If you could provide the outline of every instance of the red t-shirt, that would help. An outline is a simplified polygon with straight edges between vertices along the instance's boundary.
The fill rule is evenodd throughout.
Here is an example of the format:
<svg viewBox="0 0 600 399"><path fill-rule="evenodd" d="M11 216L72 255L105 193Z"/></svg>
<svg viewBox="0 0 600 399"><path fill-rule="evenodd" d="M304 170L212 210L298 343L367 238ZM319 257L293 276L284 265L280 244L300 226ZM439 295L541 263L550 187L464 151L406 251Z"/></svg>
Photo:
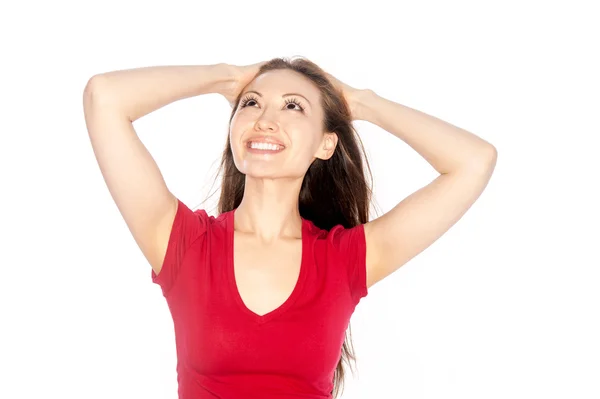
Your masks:
<svg viewBox="0 0 600 399"><path fill-rule="evenodd" d="M319 229L310 221L302 219L302 261L299 279L289 298L278 308L262 316L254 313L245 306L237 289L233 270L233 217L235 210L214 217L201 210L192 211L179 200L162 269L158 276L152 271L152 281L160 286L173 318L177 359L178 393L180 399L234 399L331 398L334 374L351 316L360 300L368 294L366 283L366 247L363 224L347 230L339 225L328 231Z"/></svg>

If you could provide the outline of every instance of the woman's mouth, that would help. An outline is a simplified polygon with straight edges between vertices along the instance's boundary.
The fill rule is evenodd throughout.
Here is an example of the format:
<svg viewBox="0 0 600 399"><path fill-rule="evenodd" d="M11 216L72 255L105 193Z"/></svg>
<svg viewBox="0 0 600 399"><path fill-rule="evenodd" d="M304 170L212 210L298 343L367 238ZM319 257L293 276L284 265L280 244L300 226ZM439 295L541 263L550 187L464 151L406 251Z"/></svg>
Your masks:
<svg viewBox="0 0 600 399"><path fill-rule="evenodd" d="M275 154L282 151L286 148L281 145L273 143L261 142L257 142L247 141L246 147L250 153L263 154Z"/></svg>

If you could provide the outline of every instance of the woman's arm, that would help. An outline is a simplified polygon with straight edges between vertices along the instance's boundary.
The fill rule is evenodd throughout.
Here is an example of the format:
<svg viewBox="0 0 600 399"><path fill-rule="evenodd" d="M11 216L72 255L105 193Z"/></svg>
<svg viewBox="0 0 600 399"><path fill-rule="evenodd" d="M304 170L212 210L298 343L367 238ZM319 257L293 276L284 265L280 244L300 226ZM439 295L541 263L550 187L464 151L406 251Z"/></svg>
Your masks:
<svg viewBox="0 0 600 399"><path fill-rule="evenodd" d="M481 194L490 179L496 163L497 152L494 146L473 134L427 114L383 98L370 90L363 90L360 94L353 96L353 108L358 110L357 118L373 123L404 141L426 159L440 174L435 180L407 197L387 213L364 225L367 244L367 287L371 286L392 273L433 243L460 219Z"/></svg>
<svg viewBox="0 0 600 399"><path fill-rule="evenodd" d="M84 105L87 109L93 104L101 103L110 107L112 112L117 112L126 116L132 122L162 107L178 100L209 93L220 93L233 84L234 78L228 65L223 64L182 66L156 66L107 72L93 76L89 81L85 89L84 100Z"/></svg>
<svg viewBox="0 0 600 399"><path fill-rule="evenodd" d="M136 242L156 273L160 272L177 206L176 198L169 190L155 161L135 132L132 122L159 108L177 100L196 95L217 92L223 86L231 83L231 74L229 68L218 65L202 65L198 66L160 66L110 72L94 76L88 82L84 90L83 101L85 119L94 154L110 193Z"/></svg>
<svg viewBox="0 0 600 399"><path fill-rule="evenodd" d="M379 96L371 90L366 90L360 98L361 117L401 139L415 150L441 174L450 173L473 166L477 168L481 167L483 163L486 167L495 162L496 154L495 147L476 135L437 118Z"/></svg>

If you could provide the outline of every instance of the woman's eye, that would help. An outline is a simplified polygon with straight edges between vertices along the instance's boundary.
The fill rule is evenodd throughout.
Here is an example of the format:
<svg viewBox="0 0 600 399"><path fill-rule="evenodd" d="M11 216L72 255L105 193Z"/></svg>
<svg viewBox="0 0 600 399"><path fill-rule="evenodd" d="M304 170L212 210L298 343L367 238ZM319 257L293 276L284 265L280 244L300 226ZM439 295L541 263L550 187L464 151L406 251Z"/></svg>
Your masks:
<svg viewBox="0 0 600 399"><path fill-rule="evenodd" d="M242 107L249 106L253 106L255 102L255 100L247 100L242 102Z"/></svg>
<svg viewBox="0 0 600 399"><path fill-rule="evenodd" d="M249 103L256 103L256 98L252 97L254 96L249 96L244 98L240 101L240 103L239 107L242 108L243 108L249 105L255 105Z"/></svg>
<svg viewBox="0 0 600 399"><path fill-rule="evenodd" d="M294 105L298 107L298 109L290 108L287 109L297 110L301 112L305 111L304 110L304 108L301 104L296 98L293 98L286 101L286 107L290 105Z"/></svg>

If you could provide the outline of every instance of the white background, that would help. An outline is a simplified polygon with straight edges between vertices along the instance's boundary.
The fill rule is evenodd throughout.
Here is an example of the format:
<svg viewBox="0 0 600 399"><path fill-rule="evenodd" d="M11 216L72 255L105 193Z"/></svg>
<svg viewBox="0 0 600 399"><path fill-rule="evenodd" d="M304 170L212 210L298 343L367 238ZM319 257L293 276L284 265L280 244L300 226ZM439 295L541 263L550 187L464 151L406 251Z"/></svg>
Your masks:
<svg viewBox="0 0 600 399"><path fill-rule="evenodd" d="M427 113L479 135L498 149L498 163L490 184L466 215L431 247L372 288L353 314L352 330L358 361L357 374L348 373L343 398L600 398L599 256L598 165L599 106L598 15L591 2L477 1L346 2L300 1L153 2L149 1L37 2L1 5L0 142L1 181L0 398L175 399L177 390L172 319L159 287L150 281L150 268L121 217L100 174L85 127L82 105L83 88L92 75L112 70L154 65L227 63L244 65L280 56L303 55L351 86L372 89L379 95ZM192 208L197 208L210 188L226 137L229 106L223 97L213 94L176 102L135 122L136 131L158 164L171 191ZM437 176L433 168L404 142L368 122L356 122L373 168L376 202L383 213Z"/></svg>

